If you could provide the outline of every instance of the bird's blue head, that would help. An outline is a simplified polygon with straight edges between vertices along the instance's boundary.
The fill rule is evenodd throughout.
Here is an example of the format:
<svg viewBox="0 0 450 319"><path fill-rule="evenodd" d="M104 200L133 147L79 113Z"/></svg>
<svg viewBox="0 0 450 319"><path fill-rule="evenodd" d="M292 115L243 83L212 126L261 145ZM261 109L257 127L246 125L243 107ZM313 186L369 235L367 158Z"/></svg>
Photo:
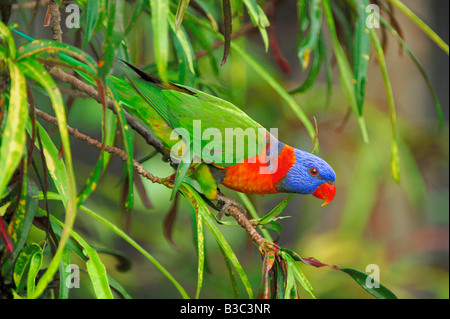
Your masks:
<svg viewBox="0 0 450 319"><path fill-rule="evenodd" d="M287 173L278 186L279 191L284 192L307 194L311 194L317 197L325 200L323 206L329 203L333 199L335 192L335 184L336 176L334 171L329 164L319 157L305 151L294 149L295 163Z"/></svg>

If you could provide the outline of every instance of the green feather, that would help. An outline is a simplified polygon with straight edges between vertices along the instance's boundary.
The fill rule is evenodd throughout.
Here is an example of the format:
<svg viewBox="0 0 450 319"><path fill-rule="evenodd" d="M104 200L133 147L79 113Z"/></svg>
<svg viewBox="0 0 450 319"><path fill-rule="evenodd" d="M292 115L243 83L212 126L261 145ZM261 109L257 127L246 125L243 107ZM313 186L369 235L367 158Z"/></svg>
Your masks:
<svg viewBox="0 0 450 319"><path fill-rule="evenodd" d="M136 92L148 103L169 126L175 129L182 128L189 134L187 143L192 142L194 155L218 166L225 167L232 166L248 157L252 157L264 151L265 147L265 141L264 136L258 136L258 129L262 129L262 126L250 118L247 114L231 103L214 96L205 93L192 88L172 83L163 83L157 76L145 72L126 62L122 61L118 63L120 67ZM204 132L214 134L205 138ZM200 123L201 128L194 126Z"/></svg>

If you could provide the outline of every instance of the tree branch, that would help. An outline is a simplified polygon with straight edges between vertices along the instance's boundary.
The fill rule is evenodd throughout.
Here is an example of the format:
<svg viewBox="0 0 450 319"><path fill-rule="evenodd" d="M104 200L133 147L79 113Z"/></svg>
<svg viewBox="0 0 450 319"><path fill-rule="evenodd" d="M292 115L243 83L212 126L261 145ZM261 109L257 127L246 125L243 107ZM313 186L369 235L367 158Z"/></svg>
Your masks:
<svg viewBox="0 0 450 319"><path fill-rule="evenodd" d="M261 248L267 240L260 235L256 230L254 226L247 218L243 212L236 205L233 199L229 198L222 194L217 194L217 200L224 203L230 203L228 207L228 212L238 223L241 227L245 229L253 241ZM150 173L137 161L133 159L133 166L137 173L154 183L160 184L170 188L174 187L173 181L169 178L160 178ZM67 127L68 133L75 137L100 150L102 150L102 144L99 140L94 139L87 135L82 133L68 125ZM125 151L116 147L107 145L103 145L103 150L107 152L118 156L124 161L128 160ZM58 125L58 119L36 108L35 109L36 115L48 122L56 126Z"/></svg>

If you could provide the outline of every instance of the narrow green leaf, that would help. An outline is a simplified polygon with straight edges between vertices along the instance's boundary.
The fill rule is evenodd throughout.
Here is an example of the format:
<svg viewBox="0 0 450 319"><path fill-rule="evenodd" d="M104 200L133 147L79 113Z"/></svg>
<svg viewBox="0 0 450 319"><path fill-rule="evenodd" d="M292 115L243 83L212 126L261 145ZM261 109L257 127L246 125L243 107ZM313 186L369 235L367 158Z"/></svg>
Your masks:
<svg viewBox="0 0 450 319"><path fill-rule="evenodd" d="M266 28L270 25L269 21L267 17L261 7L258 5L256 0L243 0L244 4L246 7L250 17L254 25L257 26L259 30L265 46L265 50L267 51L269 46L268 36Z"/></svg>
<svg viewBox="0 0 450 319"><path fill-rule="evenodd" d="M91 194L95 190L101 175L107 167L108 162L111 157L111 154L105 151L102 151L93 170L91 172L85 184L78 194L77 197L77 202L78 206L85 202L85 201ZM106 115L106 119L102 119L107 122L104 125L105 129L104 134L102 141L106 145L113 145L116 132L117 124L117 119L113 112L107 111Z"/></svg>
<svg viewBox="0 0 450 319"><path fill-rule="evenodd" d="M339 70L339 80L352 110L357 117L358 122L362 135L363 139L367 144L369 141L365 121L362 115L359 111L356 98L355 88L354 84L356 80L354 76L344 52L337 36L333 14L331 10L329 0L323 0L323 7L330 34L335 55Z"/></svg>
<svg viewBox="0 0 450 319"><path fill-rule="evenodd" d="M263 225L268 223L274 220L275 217L281 214L284 210L286 206L289 202L294 196L294 194L290 194L281 202L269 213L262 217L259 221L259 223Z"/></svg>
<svg viewBox="0 0 450 319"><path fill-rule="evenodd" d="M174 186L172 192L170 200L173 200L175 195L178 191L191 165L193 160L192 149L192 140L187 149L181 156L180 162L178 166L175 178Z"/></svg>
<svg viewBox="0 0 450 319"><path fill-rule="evenodd" d="M187 34L184 28L183 27L176 29L175 20L176 19L173 14L170 11L168 14L168 21L171 28L175 34L176 39L179 43L181 47L188 66L189 70L192 74L195 74L194 65L195 61L193 53L193 50Z"/></svg>
<svg viewBox="0 0 450 319"><path fill-rule="evenodd" d="M108 3L108 19L104 43L103 42L102 49L103 54L98 64L99 65L98 72L98 78L103 79L111 71L116 55L124 34L123 18L124 10L124 0L110 0Z"/></svg>
<svg viewBox="0 0 450 319"><path fill-rule="evenodd" d="M188 7L190 0L179 0L177 9L175 17L175 32L176 34L178 30L182 23L184 15L185 12Z"/></svg>
<svg viewBox="0 0 450 319"><path fill-rule="evenodd" d="M93 58L91 57L83 51L73 46L67 44L45 39L41 39L39 40L35 40L20 47L18 51L20 55L18 56L17 61L21 61L44 53L51 54L56 54L64 55L67 57L73 57L83 62L84 63L77 62L77 66L82 66L88 73L92 74L96 74L97 69L97 65Z"/></svg>
<svg viewBox="0 0 450 319"><path fill-rule="evenodd" d="M25 122L28 116L27 97L26 83L24 75L18 66L13 62L9 60L8 65L11 82L10 87L10 94L9 103L5 127L2 136L0 151L0 166L1 170L0 177L0 194L3 194L4 190L7 186L11 178L20 162L25 150Z"/></svg>
<svg viewBox="0 0 450 319"><path fill-rule="evenodd" d="M424 79L429 90L434 103L439 122L440 129L442 129L444 124L444 116L442 110L442 108L436 93L427 74L425 69L418 59L406 43L400 36L397 32L384 18L380 16L380 21L391 33L406 51L410 56L413 61Z"/></svg>
<svg viewBox="0 0 450 319"><path fill-rule="evenodd" d="M168 24L169 0L150 0L152 16L153 44L156 63L159 75L163 82L168 82L167 68L169 55L169 41Z"/></svg>
<svg viewBox="0 0 450 319"><path fill-rule="evenodd" d="M20 294L25 287L27 282L27 278L26 273L29 268L30 261L33 255L34 254L40 252L42 253L42 249L39 245L35 243L30 244L25 246L19 255L15 263L13 275L14 282L16 287L16 292ZM34 281L34 276L33 279Z"/></svg>
<svg viewBox="0 0 450 319"><path fill-rule="evenodd" d="M382 299L397 299L396 295L394 294L388 289L380 283L376 281L373 277L368 274L355 269L346 268L340 270L346 273L350 276L363 288L371 294L377 298ZM370 283L368 286L368 281Z"/></svg>
<svg viewBox="0 0 450 319"><path fill-rule="evenodd" d="M91 280L97 298L102 299L112 299L113 297L111 290L109 286L109 282L107 277L106 270L104 265L100 259L96 251L79 235L73 230L71 230L70 234L77 243L81 245L84 255L87 259L86 264L87 270ZM51 215L50 215L52 220L60 227L64 226L62 223Z"/></svg>
<svg viewBox="0 0 450 319"><path fill-rule="evenodd" d="M198 265L197 278L197 286L195 298L198 299L200 294L201 289L203 284L203 278L205 262L205 241L203 227L203 222L202 218L200 214L196 213L196 217L197 243Z"/></svg>
<svg viewBox="0 0 450 319"><path fill-rule="evenodd" d="M404 4L401 1L397 0L389 0L389 1L400 9L406 15L420 28L427 34L429 38L435 42L448 56L449 54L449 46L425 23L416 15Z"/></svg>
<svg viewBox="0 0 450 319"><path fill-rule="evenodd" d="M13 61L16 57L16 49L15 42L8 27L6 27L4 23L0 20L0 38L2 42L6 43L7 50L7 54Z"/></svg>
<svg viewBox="0 0 450 319"><path fill-rule="evenodd" d="M56 252L47 269L40 279L31 297L36 298L43 292L59 267L60 258L76 216L76 186L72 162L72 158L67 128L67 122L65 113L65 109L61 94L55 83L43 65L36 60L28 59L22 59L20 62L20 68L26 75L36 81L45 89L48 94L58 121L58 127L62 145L67 176L67 183L68 197L66 208L66 212L65 223L62 236Z"/></svg>
<svg viewBox="0 0 450 319"><path fill-rule="evenodd" d="M224 42L224 46L222 62L221 61L220 65L224 65L226 62L229 53L231 41L232 25L232 20L231 7L230 0L223 0L222 4L223 10L223 16L224 26L223 30Z"/></svg>
<svg viewBox="0 0 450 319"><path fill-rule="evenodd" d="M322 12L321 0L313 0L309 2L309 29L308 33L305 38L300 41L297 54L302 68L304 71L308 67L310 60L310 54L315 51L318 45L320 37L321 32Z"/></svg>
<svg viewBox="0 0 450 319"><path fill-rule="evenodd" d="M359 112L359 114L362 114L366 83L367 83L367 76L370 57L370 36L368 28L366 26L366 8L369 4L369 0L362 0L360 1L354 1L358 16L357 17L355 29L355 41L353 57L354 60L353 67L355 74L355 81L356 79L355 87L356 101Z"/></svg>
<svg viewBox="0 0 450 319"><path fill-rule="evenodd" d="M280 255L287 263L288 273L288 278L290 277L289 272L293 272L293 275L302 286L310 295L311 297L315 299L312 286L311 285L306 277L303 273L299 266L293 258L287 253L281 250Z"/></svg>
<svg viewBox="0 0 450 319"><path fill-rule="evenodd" d="M9 229L10 237L13 241L15 249L14 254L14 259L21 250L27 238L32 225L38 203L36 196L38 192L38 188L33 181L27 181L26 175L24 173L24 184L22 187L22 192L15 215L14 216L9 225Z"/></svg>
<svg viewBox="0 0 450 319"><path fill-rule="evenodd" d="M61 256L61 260L59 268L59 278L60 282L59 289L59 299L68 299L69 295L69 286L67 285L67 281L69 277L70 273L66 272L67 267L70 265L70 255L68 247L69 246L69 242L68 243L64 248ZM69 241L72 241L70 238Z"/></svg>
<svg viewBox="0 0 450 319"><path fill-rule="evenodd" d="M390 116L391 121L392 133L391 160L391 171L394 179L398 184L400 181L400 162L398 148L398 138L395 103L393 92L388 72L384 54L381 44L376 33L374 29L370 29L370 34L371 38L378 60L381 71L386 93Z"/></svg>
<svg viewBox="0 0 450 319"><path fill-rule="evenodd" d="M261 66L249 55L236 44L232 41L231 47L236 53L240 55L242 59L256 71L285 101L291 108L304 125L309 134L313 143L315 135L315 130L310 120L309 120L304 112L292 96L270 75L268 71ZM190 19L203 28L209 31L213 34L219 39L223 41L223 36L219 33L213 30L207 23L200 19L190 14L189 15ZM317 143L316 150L318 147L319 143Z"/></svg>
<svg viewBox="0 0 450 319"><path fill-rule="evenodd" d="M85 206L81 204L80 209L92 217L97 220L110 229L127 242L137 250L145 257L154 264L156 268L162 272L174 285L180 293L184 299L188 299L189 297L186 292L183 288L163 266L150 254L135 241L130 237L121 229L93 211ZM48 199L53 200L60 200L60 196L56 193L48 192L47 195ZM57 220L54 216L50 215L51 220ZM42 195L39 195L39 198L42 198ZM76 249L78 248L74 247Z"/></svg>
<svg viewBox="0 0 450 319"><path fill-rule="evenodd" d="M305 92L313 85L316 80L321 68L322 63L324 54L324 50L326 50L324 40L322 36L320 36L319 43L318 47L314 50L313 56L313 60L307 77L301 85L296 89L290 92L290 94L301 93Z"/></svg>
<svg viewBox="0 0 450 319"><path fill-rule="evenodd" d="M31 255L29 265L29 269L27 279L27 297L30 298L34 292L35 286L35 280L38 273L42 264L43 254L42 250L39 245L33 244L39 248Z"/></svg>
<svg viewBox="0 0 450 319"><path fill-rule="evenodd" d="M39 134L43 149L42 151L40 148L39 142L36 140L34 145L43 152L47 168L50 175L58 192L61 196L62 201L65 207L68 201L69 192L68 187L68 182L66 168L63 161L59 160L58 154L59 152L48 134L38 121L36 124L36 128ZM26 128L30 137L32 136L30 120L26 124Z"/></svg>
<svg viewBox="0 0 450 319"><path fill-rule="evenodd" d="M233 266L240 277L244 285L248 295L251 300L253 297L253 292L248 278L233 251L222 234L217 228L214 222L214 219L208 207L200 196L192 187L185 183L183 183L180 188L180 192L190 201L192 206L197 210L197 214L199 214L208 227L212 233L224 254L224 257L228 259Z"/></svg>
<svg viewBox="0 0 450 319"><path fill-rule="evenodd" d="M314 142L315 130L311 122L306 115L302 109L295 100L264 68L245 52L239 47L233 43L231 43L232 49L237 53L269 84L287 103L303 124L308 132L310 136L312 141ZM319 145L317 142L317 147Z"/></svg>
<svg viewBox="0 0 450 319"><path fill-rule="evenodd" d="M79 208L112 230L136 249L150 261L154 264L156 268L160 270L174 285L180 293L184 299L188 299L189 297L186 292L183 288L163 266L151 255L136 242L123 231L121 229L102 217L93 211L83 205Z"/></svg>
<svg viewBox="0 0 450 319"><path fill-rule="evenodd" d="M87 1L86 12L86 24L85 35L82 47L85 48L88 43L89 43L91 39L93 34L93 30L94 30L98 20L99 14L98 1Z"/></svg>
<svg viewBox="0 0 450 319"><path fill-rule="evenodd" d="M111 79L108 77L106 82L108 87L109 95L113 97L114 105L116 112L118 116L119 124L121 128L123 139L124 147L127 157L126 162L129 181L129 188L127 196L125 203L125 208L129 211L132 207L134 202L133 187L133 136L129 126L126 120L122 102L120 101L120 97L117 92L113 89L114 85L111 83Z"/></svg>

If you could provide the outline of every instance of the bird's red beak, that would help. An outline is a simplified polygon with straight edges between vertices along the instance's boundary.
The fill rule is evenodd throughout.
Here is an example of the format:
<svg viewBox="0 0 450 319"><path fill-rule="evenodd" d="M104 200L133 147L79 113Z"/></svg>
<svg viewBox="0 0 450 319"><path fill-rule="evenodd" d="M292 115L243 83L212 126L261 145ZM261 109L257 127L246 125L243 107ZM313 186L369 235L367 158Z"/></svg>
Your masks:
<svg viewBox="0 0 450 319"><path fill-rule="evenodd" d="M312 195L318 198L323 199L326 201L321 205L324 206L332 201L335 195L335 185L329 182L325 182L318 187Z"/></svg>

